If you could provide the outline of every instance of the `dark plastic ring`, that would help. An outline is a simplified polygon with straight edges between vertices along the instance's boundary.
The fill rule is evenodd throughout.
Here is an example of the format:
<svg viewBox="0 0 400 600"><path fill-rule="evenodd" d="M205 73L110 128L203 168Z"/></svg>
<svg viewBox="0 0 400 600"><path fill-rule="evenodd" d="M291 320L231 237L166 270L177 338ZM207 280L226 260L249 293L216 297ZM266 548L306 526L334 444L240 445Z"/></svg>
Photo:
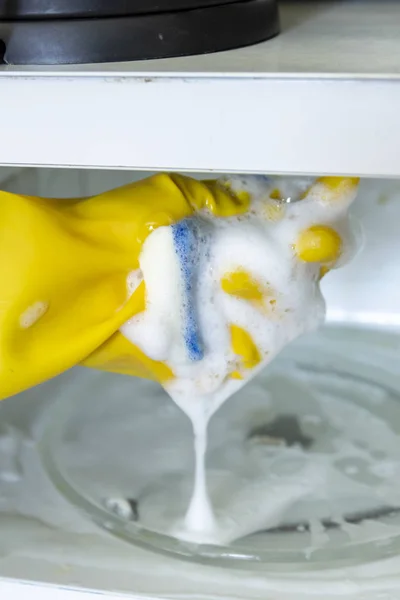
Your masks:
<svg viewBox="0 0 400 600"><path fill-rule="evenodd" d="M31 64L44 65L113 62L151 59L209 53L236 48L260 42L276 35L280 29L276 0L246 0L227 4L198 9L132 16L95 19L71 19L4 21L0 23L0 39L4 47L4 62L8 64Z"/></svg>

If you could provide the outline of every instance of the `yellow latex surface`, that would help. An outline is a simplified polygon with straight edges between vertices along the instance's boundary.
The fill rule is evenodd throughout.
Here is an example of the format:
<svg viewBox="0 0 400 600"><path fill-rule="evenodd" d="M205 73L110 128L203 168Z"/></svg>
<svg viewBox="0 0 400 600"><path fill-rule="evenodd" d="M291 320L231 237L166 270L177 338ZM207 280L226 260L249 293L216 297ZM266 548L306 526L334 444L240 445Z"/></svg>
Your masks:
<svg viewBox="0 0 400 600"><path fill-rule="evenodd" d="M318 226L313 226L302 232L295 245L296 253L300 259L306 262L312 262L327 263L335 261L339 258L341 250L341 239L338 233L330 227L320 225Z"/></svg>
<svg viewBox="0 0 400 600"><path fill-rule="evenodd" d="M0 192L0 400L44 381L77 364L164 381L174 376L168 366L151 360L122 336L118 330L123 323L146 307L144 283L129 297L126 283L128 274L139 267L138 258L144 241L151 231L160 226L172 224L202 208L206 208L217 216L229 216L247 211L248 198L241 198L214 182L199 182L180 176L162 174L91 198L68 200L43 199Z"/></svg>

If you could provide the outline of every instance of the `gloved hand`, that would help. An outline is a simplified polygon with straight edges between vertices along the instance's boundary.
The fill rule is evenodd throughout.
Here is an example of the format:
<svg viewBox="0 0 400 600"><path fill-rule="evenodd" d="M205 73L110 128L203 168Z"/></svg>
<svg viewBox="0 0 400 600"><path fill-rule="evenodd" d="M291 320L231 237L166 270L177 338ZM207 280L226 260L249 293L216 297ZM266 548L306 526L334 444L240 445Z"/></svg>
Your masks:
<svg viewBox="0 0 400 600"><path fill-rule="evenodd" d="M250 193L229 185L229 180L199 182L183 176L162 174L91 198L59 200L22 196L0 191L0 400L43 382L78 364L113 372L153 379L163 383L175 376L166 363L150 358L118 331L131 318L145 309L146 293L144 280L132 291L129 286L130 277L139 267L139 258L143 244L151 232L161 226L172 225L204 209L216 217L227 217L247 213L251 200ZM298 247L304 261L325 263L314 249L327 247L331 255L335 250L336 239L322 228L307 232ZM240 272L226 277L220 284L226 293L245 298L255 293L254 283L246 273ZM232 348L251 367L256 352L250 336L237 328L232 332ZM319 188L330 198L356 186L356 181L351 179L325 178L318 181ZM274 192L271 196L270 219L276 218Z"/></svg>

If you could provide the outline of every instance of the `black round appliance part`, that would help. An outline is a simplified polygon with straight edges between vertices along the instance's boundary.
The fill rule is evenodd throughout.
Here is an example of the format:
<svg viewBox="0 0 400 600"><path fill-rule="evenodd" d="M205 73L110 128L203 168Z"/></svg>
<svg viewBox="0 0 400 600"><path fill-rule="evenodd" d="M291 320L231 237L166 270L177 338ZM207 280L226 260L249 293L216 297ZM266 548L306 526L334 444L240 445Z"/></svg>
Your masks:
<svg viewBox="0 0 400 600"><path fill-rule="evenodd" d="M0 0L0 20L42 19L94 17L123 16L159 12L166 12L185 9L193 9L222 4L229 4L241 0Z"/></svg>
<svg viewBox="0 0 400 600"><path fill-rule="evenodd" d="M8 64L30 64L43 65L116 62L192 55L232 49L260 42L276 35L279 30L279 20L276 0L243 0L238 2L198 9L122 17L91 19L60 19L48 20L4 21L0 23L0 38L4 45L4 62Z"/></svg>

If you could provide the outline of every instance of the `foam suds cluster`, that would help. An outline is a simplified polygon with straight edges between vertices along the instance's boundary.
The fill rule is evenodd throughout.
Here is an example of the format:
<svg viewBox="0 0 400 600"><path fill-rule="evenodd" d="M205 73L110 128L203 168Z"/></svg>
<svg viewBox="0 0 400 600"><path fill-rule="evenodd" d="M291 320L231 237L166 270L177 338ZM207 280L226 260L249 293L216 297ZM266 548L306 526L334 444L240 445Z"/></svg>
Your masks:
<svg viewBox="0 0 400 600"><path fill-rule="evenodd" d="M325 307L318 283L326 272L347 262L354 253L357 245L346 213L356 194L358 180L347 178L271 178L259 176L222 178L217 184L248 203L247 212L235 216L217 217L205 208L173 225L158 228L149 235L142 248L139 270L131 275L128 283L131 294L143 280L146 288L146 310L134 317L121 328L123 335L152 359L164 363L173 374L163 385L173 399L192 421L195 439L196 468L193 496L184 521L173 529L174 536L195 541L218 541L216 522L206 486L205 459L208 421L221 404L271 361L283 347L302 333L315 329L324 318Z"/></svg>

